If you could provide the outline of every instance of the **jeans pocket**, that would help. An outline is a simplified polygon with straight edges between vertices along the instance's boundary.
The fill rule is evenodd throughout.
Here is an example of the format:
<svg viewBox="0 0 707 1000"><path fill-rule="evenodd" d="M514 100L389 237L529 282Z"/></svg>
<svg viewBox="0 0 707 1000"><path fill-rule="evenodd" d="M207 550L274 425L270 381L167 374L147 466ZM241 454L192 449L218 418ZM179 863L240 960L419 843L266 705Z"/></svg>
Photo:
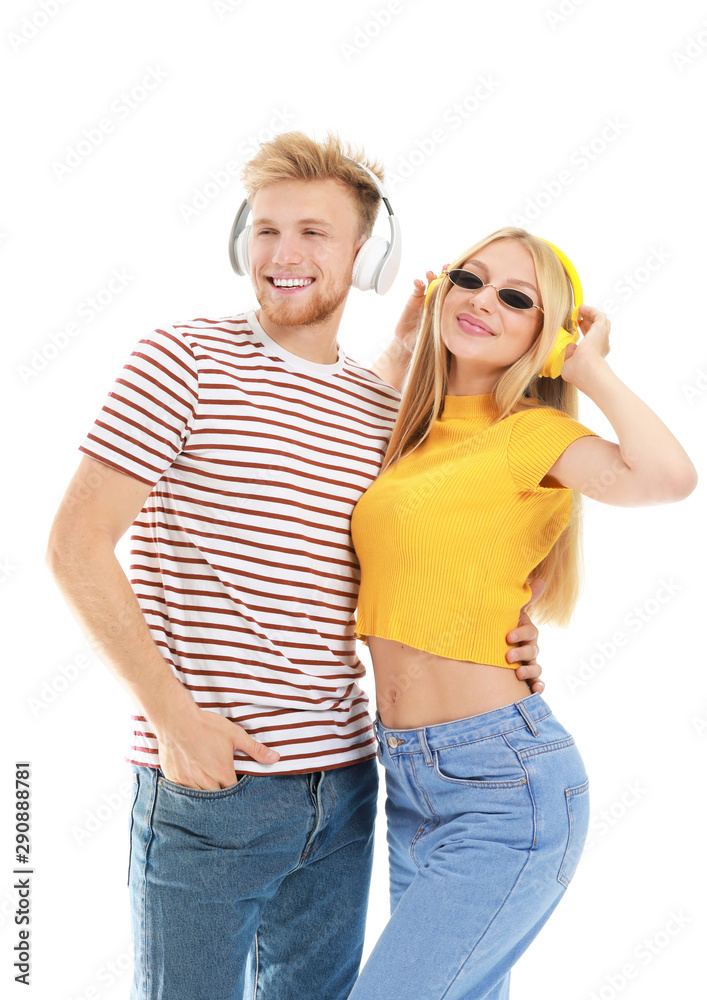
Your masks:
<svg viewBox="0 0 707 1000"><path fill-rule="evenodd" d="M566 888L575 874L585 842L588 830L590 805L589 800L589 784L587 779L582 785L565 789L565 795L569 825L568 842L557 878Z"/></svg>
<svg viewBox="0 0 707 1000"><path fill-rule="evenodd" d="M132 803L130 811L129 836L129 847L128 866L127 885L130 886L130 871L132 855L132 838L135 808L139 792L140 782L139 773L133 772L133 781L134 787Z"/></svg>
<svg viewBox="0 0 707 1000"><path fill-rule="evenodd" d="M435 774L444 781L478 788L507 788L520 787L527 784L527 775L515 751L510 747L502 736L494 736L468 743L439 748L433 752L433 763Z"/></svg>
<svg viewBox="0 0 707 1000"><path fill-rule="evenodd" d="M234 794L243 787L249 783L253 776L249 775L241 774L235 784L226 788L211 790L196 789L173 782L165 777L161 769L158 769L158 786L169 791L192 798L209 799L220 799L228 797Z"/></svg>

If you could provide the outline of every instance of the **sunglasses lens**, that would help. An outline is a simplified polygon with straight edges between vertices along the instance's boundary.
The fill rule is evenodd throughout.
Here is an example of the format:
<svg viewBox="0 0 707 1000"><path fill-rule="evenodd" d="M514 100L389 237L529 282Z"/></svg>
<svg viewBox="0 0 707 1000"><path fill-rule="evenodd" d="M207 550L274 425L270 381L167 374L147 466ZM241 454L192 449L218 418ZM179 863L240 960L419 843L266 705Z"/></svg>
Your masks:
<svg viewBox="0 0 707 1000"><path fill-rule="evenodd" d="M534 303L530 296L523 292L512 288L501 288L498 293L501 301L510 307L516 309L524 310L532 307Z"/></svg>
<svg viewBox="0 0 707 1000"><path fill-rule="evenodd" d="M529 295L516 289L506 287L498 290L498 297L503 303L512 308L520 310L526 310L532 308L534 303ZM452 269L447 272L449 278L456 285L466 290L478 290L484 287L484 283L481 277L470 271L463 269Z"/></svg>
<svg viewBox="0 0 707 1000"><path fill-rule="evenodd" d="M448 272L449 279L456 285L467 290L477 290L483 287L483 282L481 278L472 272L462 269L453 269Z"/></svg>

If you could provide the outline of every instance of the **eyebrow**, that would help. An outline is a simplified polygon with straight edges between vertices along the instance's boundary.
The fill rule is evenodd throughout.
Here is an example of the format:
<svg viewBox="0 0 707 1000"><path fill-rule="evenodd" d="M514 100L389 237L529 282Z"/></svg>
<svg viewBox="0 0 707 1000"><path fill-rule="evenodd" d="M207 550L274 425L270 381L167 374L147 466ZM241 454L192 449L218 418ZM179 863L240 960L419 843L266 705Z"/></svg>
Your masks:
<svg viewBox="0 0 707 1000"><path fill-rule="evenodd" d="M517 285L525 286L533 290L539 297L539 292L535 285L521 279L513 278L508 278L507 281ZM465 265L473 264L485 271L488 276L489 271L488 267L482 262L475 259L465 261Z"/></svg>
<svg viewBox="0 0 707 1000"><path fill-rule="evenodd" d="M324 219L309 218L297 220L297 223L301 225L315 225L327 227L331 227L331 221ZM275 221L267 218L261 217L253 220L253 225L276 225Z"/></svg>

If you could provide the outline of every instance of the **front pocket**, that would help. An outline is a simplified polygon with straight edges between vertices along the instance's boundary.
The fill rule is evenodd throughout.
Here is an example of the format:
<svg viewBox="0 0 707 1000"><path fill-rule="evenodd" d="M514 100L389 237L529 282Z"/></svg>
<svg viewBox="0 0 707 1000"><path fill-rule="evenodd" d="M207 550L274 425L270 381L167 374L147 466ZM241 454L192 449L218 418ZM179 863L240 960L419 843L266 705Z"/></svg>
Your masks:
<svg viewBox="0 0 707 1000"><path fill-rule="evenodd" d="M590 806L589 799L589 785L587 780L582 785L566 789L565 794L569 825L569 833L567 846L558 875L558 880L567 888L575 873L585 843L588 830Z"/></svg>
<svg viewBox="0 0 707 1000"><path fill-rule="evenodd" d="M515 752L510 747L502 736L495 736L470 743L441 748L433 752L433 764L436 775L444 781L480 788L507 788L520 787L527 784L527 776Z"/></svg>
<svg viewBox="0 0 707 1000"><path fill-rule="evenodd" d="M194 789L171 781L164 776L160 768L158 771L158 785L165 790L192 798L213 799L220 799L228 797L234 794L251 780L253 775L240 775L239 779L236 784L227 788L215 790L208 790Z"/></svg>

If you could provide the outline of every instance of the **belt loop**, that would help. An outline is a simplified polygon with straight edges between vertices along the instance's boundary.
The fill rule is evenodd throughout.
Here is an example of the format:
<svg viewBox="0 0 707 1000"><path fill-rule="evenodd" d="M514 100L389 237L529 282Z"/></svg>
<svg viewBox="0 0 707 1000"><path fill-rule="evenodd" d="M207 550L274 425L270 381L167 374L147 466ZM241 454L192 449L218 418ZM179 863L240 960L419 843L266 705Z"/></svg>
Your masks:
<svg viewBox="0 0 707 1000"><path fill-rule="evenodd" d="M433 760L432 753L427 742L425 729L422 728L417 731L419 738L421 747L423 751L426 765L431 767L433 764Z"/></svg>
<svg viewBox="0 0 707 1000"><path fill-rule="evenodd" d="M376 714L376 716L373 720L372 725L373 731L376 739L380 744L381 738L379 732L378 722L378 718Z"/></svg>
<svg viewBox="0 0 707 1000"><path fill-rule="evenodd" d="M538 737L539 732L534 721L525 707L522 701L515 703L516 707L526 723L527 727L533 736Z"/></svg>

